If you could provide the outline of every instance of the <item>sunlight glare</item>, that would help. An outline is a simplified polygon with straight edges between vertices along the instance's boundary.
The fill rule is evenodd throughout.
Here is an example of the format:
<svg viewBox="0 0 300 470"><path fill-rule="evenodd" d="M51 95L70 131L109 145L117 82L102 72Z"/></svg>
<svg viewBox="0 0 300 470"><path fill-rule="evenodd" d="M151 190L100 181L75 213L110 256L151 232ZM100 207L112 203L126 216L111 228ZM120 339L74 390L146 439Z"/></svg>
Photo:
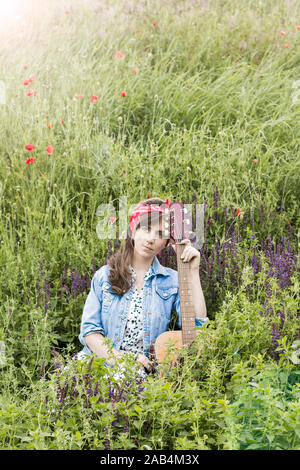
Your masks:
<svg viewBox="0 0 300 470"><path fill-rule="evenodd" d="M24 5L24 0L0 0L0 29L4 29L14 25L19 22L22 18L22 14Z"/></svg>

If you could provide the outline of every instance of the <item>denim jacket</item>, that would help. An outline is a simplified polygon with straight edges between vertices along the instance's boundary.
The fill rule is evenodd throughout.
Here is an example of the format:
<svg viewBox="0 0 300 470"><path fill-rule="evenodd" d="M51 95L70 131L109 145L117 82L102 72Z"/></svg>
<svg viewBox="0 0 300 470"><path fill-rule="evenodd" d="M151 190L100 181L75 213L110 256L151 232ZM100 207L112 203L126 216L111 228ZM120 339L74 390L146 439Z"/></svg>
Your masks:
<svg viewBox="0 0 300 470"><path fill-rule="evenodd" d="M91 288L84 306L81 324L79 339L85 348L80 352L90 355L91 351L86 344L84 338L89 334L98 332L110 339L113 347L119 350L124 336L126 322L132 296L133 292L133 286L122 297L112 291L111 285L108 279L110 265L103 265L100 269L95 272L91 282ZM152 274L145 282L143 289L143 307L144 353L148 358L150 345L157 337L168 329L171 318L171 312L174 309L178 315L177 327L181 328L180 302L179 293L178 272L170 268L162 266L155 255L152 265ZM208 318L199 318L195 317L195 327L201 327L206 326Z"/></svg>

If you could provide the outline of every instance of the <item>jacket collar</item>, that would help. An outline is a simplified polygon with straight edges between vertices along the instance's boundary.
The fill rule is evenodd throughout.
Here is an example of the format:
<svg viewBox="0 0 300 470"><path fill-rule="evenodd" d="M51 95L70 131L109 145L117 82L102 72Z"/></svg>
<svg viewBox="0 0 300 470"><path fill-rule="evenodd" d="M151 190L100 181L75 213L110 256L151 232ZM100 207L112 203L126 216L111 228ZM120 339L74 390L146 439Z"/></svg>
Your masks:
<svg viewBox="0 0 300 470"><path fill-rule="evenodd" d="M161 265L157 258L157 256L155 256L153 261L149 269L150 273L149 277L151 277L159 275L168 276L169 274L164 266ZM135 272L132 266L130 264L129 267L130 268L132 272L134 277L135 277Z"/></svg>

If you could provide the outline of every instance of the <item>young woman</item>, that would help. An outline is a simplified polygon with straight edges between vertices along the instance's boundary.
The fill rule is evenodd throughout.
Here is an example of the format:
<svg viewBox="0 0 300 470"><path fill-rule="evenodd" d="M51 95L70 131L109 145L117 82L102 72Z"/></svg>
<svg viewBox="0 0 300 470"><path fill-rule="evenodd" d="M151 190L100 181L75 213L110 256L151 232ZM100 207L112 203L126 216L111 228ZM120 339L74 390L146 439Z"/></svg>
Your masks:
<svg viewBox="0 0 300 470"><path fill-rule="evenodd" d="M120 249L109 258L108 263L95 272L91 282L91 288L84 306L79 339L85 348L78 354L82 357L94 353L98 356L108 359L111 365L126 352L134 354L135 359L141 368L151 372L152 365L149 359L149 351L150 345L159 335L167 330L171 319L171 312L174 308L178 315L178 324L180 328L180 304L178 278L177 271L161 265L158 260L156 255L164 249L172 240L165 234L165 223L168 219L167 208L168 203L159 198L151 198L141 201L132 211L127 232L127 236L122 243ZM190 263L190 276L195 312L195 326L202 327L207 322L206 307L199 276L200 253L193 247L188 239L181 242L186 244L183 254L183 261ZM109 359L109 349L104 341L104 337L110 338L114 359Z"/></svg>

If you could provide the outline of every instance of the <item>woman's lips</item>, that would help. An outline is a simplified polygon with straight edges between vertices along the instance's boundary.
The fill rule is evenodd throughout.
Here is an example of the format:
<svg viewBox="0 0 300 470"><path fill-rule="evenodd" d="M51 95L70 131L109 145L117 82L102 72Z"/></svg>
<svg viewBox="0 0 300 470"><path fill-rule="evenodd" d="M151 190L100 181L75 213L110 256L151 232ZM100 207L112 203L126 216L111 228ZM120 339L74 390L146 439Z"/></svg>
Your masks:
<svg viewBox="0 0 300 470"><path fill-rule="evenodd" d="M144 250L145 249L148 251L154 251L152 249L144 246Z"/></svg>

